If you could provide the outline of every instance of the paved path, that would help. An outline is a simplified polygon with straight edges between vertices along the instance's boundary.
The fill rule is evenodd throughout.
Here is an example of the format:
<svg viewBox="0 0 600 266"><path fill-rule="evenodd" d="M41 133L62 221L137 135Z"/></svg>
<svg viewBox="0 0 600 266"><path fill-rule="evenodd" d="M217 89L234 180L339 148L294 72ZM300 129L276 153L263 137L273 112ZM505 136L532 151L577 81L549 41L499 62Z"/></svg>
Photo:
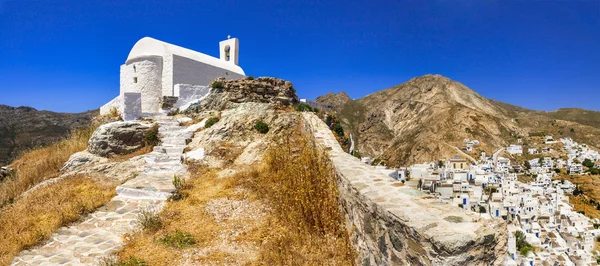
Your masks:
<svg viewBox="0 0 600 266"><path fill-rule="evenodd" d="M153 152L147 154L143 157L147 164L137 177L126 182L117 188L117 196L95 212L85 217L83 222L59 229L46 243L31 250L22 251L13 261L11 265L95 265L99 259L114 253L121 249L123 245L122 235L131 232L137 228L137 216L143 210L159 211L164 206L164 202L175 189L172 183L174 176L187 177L187 166L182 164L182 155L188 139L192 137L193 132L188 132L174 118L165 116L153 117L160 127L159 132L163 144L154 148Z"/></svg>

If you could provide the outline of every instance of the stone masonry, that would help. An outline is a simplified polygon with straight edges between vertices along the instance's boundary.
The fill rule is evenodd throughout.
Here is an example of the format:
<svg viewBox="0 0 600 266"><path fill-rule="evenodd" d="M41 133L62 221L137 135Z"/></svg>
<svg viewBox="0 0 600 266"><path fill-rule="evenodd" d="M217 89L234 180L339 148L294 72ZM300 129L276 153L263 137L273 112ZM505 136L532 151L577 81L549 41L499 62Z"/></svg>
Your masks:
<svg viewBox="0 0 600 266"><path fill-rule="evenodd" d="M325 123L313 114L304 112L305 127L308 132L312 132L319 145L329 151L332 162L338 174L341 204L346 216L346 221L353 245L359 252L358 263L362 265L501 265L505 262L507 251L507 229L504 221L497 219L482 219L478 215L438 201L430 196L408 187L344 152Z"/></svg>
<svg viewBox="0 0 600 266"><path fill-rule="evenodd" d="M137 216L142 210L161 211L165 201L175 189L172 184L173 176L187 177L187 167L182 164L182 154L187 142L191 138L193 133L180 126L178 121L171 117L163 116L153 118L159 126L159 132L162 142L162 146L154 148L154 151L143 156L146 163L138 176L117 187L117 196L95 212L84 218L83 222L62 228L51 236L45 243L30 250L22 251L13 261L11 265L96 265L100 259L115 253L123 247L123 234L132 232L138 228Z"/></svg>

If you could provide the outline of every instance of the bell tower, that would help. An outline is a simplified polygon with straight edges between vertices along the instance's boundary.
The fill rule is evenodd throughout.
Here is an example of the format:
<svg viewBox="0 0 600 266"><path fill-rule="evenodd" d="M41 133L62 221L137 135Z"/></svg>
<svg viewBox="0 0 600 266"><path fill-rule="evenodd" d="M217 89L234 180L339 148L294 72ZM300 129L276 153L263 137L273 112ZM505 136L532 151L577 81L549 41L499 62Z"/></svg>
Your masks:
<svg viewBox="0 0 600 266"><path fill-rule="evenodd" d="M235 65L238 65L239 51L239 40L236 38L231 38L231 36L227 36L228 39L223 41L219 42L220 54L220 59L229 63L231 63Z"/></svg>

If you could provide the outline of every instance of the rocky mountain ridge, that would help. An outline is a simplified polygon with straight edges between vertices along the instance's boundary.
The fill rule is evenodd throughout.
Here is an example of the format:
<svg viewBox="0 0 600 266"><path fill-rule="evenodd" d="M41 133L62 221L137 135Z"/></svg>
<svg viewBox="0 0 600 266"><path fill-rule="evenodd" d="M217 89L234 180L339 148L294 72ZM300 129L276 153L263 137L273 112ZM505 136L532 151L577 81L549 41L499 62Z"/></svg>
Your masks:
<svg viewBox="0 0 600 266"><path fill-rule="evenodd" d="M328 105L335 111L345 129L355 137L356 144L361 155L374 157L391 165L416 163L443 159L462 153L457 149L464 146L464 139L475 139L481 142L476 152L482 151L491 152L514 143L518 137L526 138L531 135L552 134L558 137L571 137L579 141L595 146L600 146L596 137L600 135L600 127L594 127L596 123L595 116L598 112L588 111L587 121L578 115L564 111L550 112L536 111L488 99L462 84L440 75L424 75L387 89L370 94L360 99L343 101L345 93L336 95L331 93L317 98L317 102ZM473 153L474 158L480 156Z"/></svg>
<svg viewBox="0 0 600 266"><path fill-rule="evenodd" d="M40 111L30 107L13 107L0 104L0 164L7 164L13 159L22 151L36 147L46 145L61 139L67 136L71 130L89 125L97 111L89 111L81 113L59 113L48 111Z"/></svg>

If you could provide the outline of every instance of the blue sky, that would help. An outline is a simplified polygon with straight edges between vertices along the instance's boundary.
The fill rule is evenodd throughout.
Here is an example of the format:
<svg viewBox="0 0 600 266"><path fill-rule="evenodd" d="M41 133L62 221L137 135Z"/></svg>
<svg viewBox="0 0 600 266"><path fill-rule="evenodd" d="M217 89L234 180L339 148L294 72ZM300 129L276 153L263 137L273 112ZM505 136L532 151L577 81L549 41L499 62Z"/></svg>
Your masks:
<svg viewBox="0 0 600 266"><path fill-rule="evenodd" d="M133 44L142 37L149 36L218 57L218 42L231 35L240 39L240 64L248 75L279 77L293 82L301 97L313 99L324 93L346 91L353 99L404 82L413 77L431 73L441 74L461 82L486 97L533 109L551 110L563 107L578 107L600 111L600 0L523 0L347 1L234 1L152 0L140 1L0 0L0 103L15 106L25 105L52 111L77 112L97 108L117 95L119 90L119 67L125 60Z"/></svg>

